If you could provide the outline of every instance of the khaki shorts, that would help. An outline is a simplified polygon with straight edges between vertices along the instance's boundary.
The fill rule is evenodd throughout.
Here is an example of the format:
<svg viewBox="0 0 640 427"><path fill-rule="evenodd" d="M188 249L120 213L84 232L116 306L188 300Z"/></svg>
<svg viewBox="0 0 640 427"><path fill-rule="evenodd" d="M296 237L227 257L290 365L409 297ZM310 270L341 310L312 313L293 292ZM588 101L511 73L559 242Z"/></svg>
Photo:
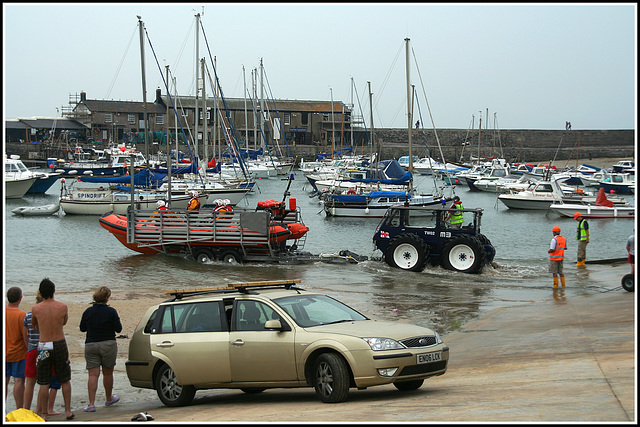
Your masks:
<svg viewBox="0 0 640 427"><path fill-rule="evenodd" d="M117 344L116 340L110 340L106 341L85 343L85 351L86 369L93 369L101 366L108 369L114 368L116 364L117 354Z"/></svg>
<svg viewBox="0 0 640 427"><path fill-rule="evenodd" d="M549 265L549 273L556 274L563 274L563 261L556 261L550 260Z"/></svg>

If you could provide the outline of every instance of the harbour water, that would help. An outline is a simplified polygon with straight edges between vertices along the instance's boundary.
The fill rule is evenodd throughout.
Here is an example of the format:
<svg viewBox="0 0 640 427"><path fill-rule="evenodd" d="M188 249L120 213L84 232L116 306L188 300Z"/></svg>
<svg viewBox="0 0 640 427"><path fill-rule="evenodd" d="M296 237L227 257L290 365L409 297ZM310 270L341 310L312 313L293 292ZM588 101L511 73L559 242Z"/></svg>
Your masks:
<svg viewBox="0 0 640 427"><path fill-rule="evenodd" d="M27 196L18 200L5 200L4 267L4 287L20 286L27 297L34 296L42 278L48 277L56 284L58 300L90 302L95 287L106 284L114 292L131 299L160 294L163 290L218 286L231 282L289 279L300 279L304 288L327 292L370 316L383 319L399 318L419 325L431 327L444 334L488 310L504 306L554 298L551 275L547 271L548 259L547 252L553 226L560 225L569 245L564 265L567 285L563 297L603 292L601 283L590 279L589 267L580 270L574 267L577 245L575 241L577 222L548 211L521 211L507 209L493 193L473 192L461 186L455 188L466 208L484 208L481 230L496 248L496 268L486 267L481 274L462 274L431 266L419 273L395 269L376 259L354 264L315 263L296 265L285 265L260 263L233 265L216 262L205 265L178 255L142 255L127 249L98 223L98 216L58 215L47 217L23 217L11 214L11 210L19 206L57 203L60 192L59 181L44 195ZM379 258L383 254L373 249L372 236L379 219L326 218L319 200L309 197L311 188L301 172L297 172L290 188L291 197L295 198L305 224L310 228L304 250L316 254L348 250L360 255ZM625 244L634 227L634 219L590 219L591 241L587 250L587 260L626 258ZM239 206L255 207L258 201L271 199L282 200L287 180L271 178L259 181L254 191ZM422 193L434 192L434 179L428 176L416 176L416 185ZM611 289L620 284L620 277L612 277ZM635 205L633 196L626 196Z"/></svg>

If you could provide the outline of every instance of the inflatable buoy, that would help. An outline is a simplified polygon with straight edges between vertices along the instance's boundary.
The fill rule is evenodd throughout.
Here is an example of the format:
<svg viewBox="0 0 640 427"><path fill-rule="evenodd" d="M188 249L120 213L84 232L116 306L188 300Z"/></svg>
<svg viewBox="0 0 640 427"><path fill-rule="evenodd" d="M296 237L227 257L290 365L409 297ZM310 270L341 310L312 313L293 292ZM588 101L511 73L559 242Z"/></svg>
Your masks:
<svg viewBox="0 0 640 427"><path fill-rule="evenodd" d="M347 193L347 195L354 195L357 193L353 190L348 190Z"/></svg>

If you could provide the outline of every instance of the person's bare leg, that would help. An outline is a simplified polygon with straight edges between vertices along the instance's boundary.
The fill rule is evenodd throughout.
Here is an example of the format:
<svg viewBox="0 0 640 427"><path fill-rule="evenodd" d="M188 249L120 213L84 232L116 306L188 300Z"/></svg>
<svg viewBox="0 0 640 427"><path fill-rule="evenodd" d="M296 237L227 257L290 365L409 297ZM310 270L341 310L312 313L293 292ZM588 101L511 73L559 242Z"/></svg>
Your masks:
<svg viewBox="0 0 640 427"><path fill-rule="evenodd" d="M23 404L24 409L30 409L32 403L34 392L36 381L36 377L26 377Z"/></svg>
<svg viewBox="0 0 640 427"><path fill-rule="evenodd" d="M38 415L46 421L48 420L47 410L49 393L48 392L49 384L40 385L37 399L36 412Z"/></svg>
<svg viewBox="0 0 640 427"><path fill-rule="evenodd" d="M49 390L48 408L47 413L49 415L61 415L61 412L56 411L53 409L55 402L55 401L57 394L57 389L51 388Z"/></svg>
<svg viewBox="0 0 640 427"><path fill-rule="evenodd" d="M114 368L102 368L103 378L103 385L105 389L106 401L112 401L113 399L112 391L113 391L114 378L113 376Z"/></svg>
<svg viewBox="0 0 640 427"><path fill-rule="evenodd" d="M89 399L88 406L95 406L95 400L98 384L100 373L100 366L95 368L90 368L88 374L88 393Z"/></svg>
<svg viewBox="0 0 640 427"><path fill-rule="evenodd" d="M61 384L66 416L68 419L74 416L73 412L71 410L71 384L69 380ZM48 404L44 407L48 409ZM48 391L47 393L47 399L48 397Z"/></svg>
<svg viewBox="0 0 640 427"><path fill-rule="evenodd" d="M25 381L25 377L19 378L14 378L14 383L13 394L16 404L16 409L19 409L23 407L24 403Z"/></svg>

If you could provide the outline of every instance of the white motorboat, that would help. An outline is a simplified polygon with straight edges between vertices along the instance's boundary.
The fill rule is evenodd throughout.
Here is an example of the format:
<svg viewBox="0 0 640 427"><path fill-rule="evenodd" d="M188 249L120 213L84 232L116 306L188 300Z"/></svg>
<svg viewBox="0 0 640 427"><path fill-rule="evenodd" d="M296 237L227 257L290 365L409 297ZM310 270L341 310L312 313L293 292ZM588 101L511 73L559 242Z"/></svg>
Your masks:
<svg viewBox="0 0 640 427"><path fill-rule="evenodd" d="M626 194L635 193L635 175L628 173L623 173L611 172L608 177L601 181L600 180L599 186L604 189L606 193Z"/></svg>
<svg viewBox="0 0 640 427"><path fill-rule="evenodd" d="M550 207L551 210L563 216L573 218L575 213L578 212L585 218L635 218L635 208L628 203L620 205L615 203L607 198L604 189L601 188L596 199L595 203L553 203Z"/></svg>
<svg viewBox="0 0 640 427"><path fill-rule="evenodd" d="M552 179L551 181L543 180L531 184L528 189L520 191L512 191L509 193L498 195L498 199L510 209L522 209L547 210L554 203L595 203L597 197L592 194L586 194L583 190L561 185L557 180ZM614 201L615 204L622 205L626 202L623 198L617 197Z"/></svg>
<svg viewBox="0 0 640 427"><path fill-rule="evenodd" d="M5 175L5 199L18 199L23 197L36 180L36 177L27 177L17 178Z"/></svg>
<svg viewBox="0 0 640 427"><path fill-rule="evenodd" d="M58 212L60 208L60 204L46 204L48 205L36 206L29 206L19 207L12 210L12 214L27 216L43 216L50 215L54 214Z"/></svg>
<svg viewBox="0 0 640 427"><path fill-rule="evenodd" d="M7 199L22 198L29 190L39 177L29 170L23 163L18 155L11 155L9 158L5 153L5 172L4 176L5 180L5 198Z"/></svg>

